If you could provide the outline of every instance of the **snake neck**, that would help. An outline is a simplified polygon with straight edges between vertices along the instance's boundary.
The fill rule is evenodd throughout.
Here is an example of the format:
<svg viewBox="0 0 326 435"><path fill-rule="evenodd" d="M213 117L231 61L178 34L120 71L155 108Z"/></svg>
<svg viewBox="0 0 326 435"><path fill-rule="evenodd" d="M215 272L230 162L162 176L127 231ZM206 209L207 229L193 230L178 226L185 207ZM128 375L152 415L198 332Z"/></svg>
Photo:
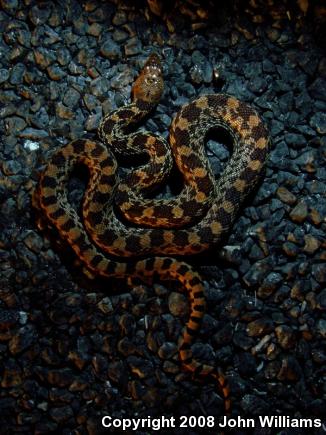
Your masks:
<svg viewBox="0 0 326 435"><path fill-rule="evenodd" d="M123 149L126 147L126 143L131 142L133 135L136 134L135 130L150 113L155 108L156 104L155 104L140 100L136 100L130 104L114 111L105 116L98 127L98 135L101 141L105 144L111 146L119 152L119 148Z"/></svg>

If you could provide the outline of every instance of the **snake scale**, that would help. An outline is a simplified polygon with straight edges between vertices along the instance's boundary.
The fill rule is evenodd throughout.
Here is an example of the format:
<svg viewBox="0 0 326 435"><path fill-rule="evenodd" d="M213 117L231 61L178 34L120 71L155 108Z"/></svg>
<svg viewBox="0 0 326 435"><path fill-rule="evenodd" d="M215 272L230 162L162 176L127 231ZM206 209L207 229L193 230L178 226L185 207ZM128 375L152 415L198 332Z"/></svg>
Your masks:
<svg viewBox="0 0 326 435"><path fill-rule="evenodd" d="M87 268L96 274L106 277L138 277L144 280L178 280L186 292L190 303L190 314L179 342L179 356L183 366L196 375L209 375L217 380L224 396L226 412L230 409L229 388L220 369L194 360L191 347L205 311L204 285L200 275L185 262L175 259L172 255L186 255L198 253L217 243L230 228L244 199L260 177L265 163L269 145L268 133L256 112L246 104L226 94L204 95L183 106L177 114L171 125L169 143L158 135L137 129L138 125L157 105L163 91L162 65L157 55L152 53L132 87L132 103L110 113L103 118L98 129L99 141L85 139L75 140L60 148L53 154L40 178L34 197L39 209L46 215L46 219L70 245ZM215 179L206 156L204 145L208 133L218 127L228 131L233 141L233 151L228 163L218 180ZM83 202L83 220L68 201L67 184L73 169L77 164L86 165L90 174ZM164 199L151 198L150 194L167 178L174 162L183 179L183 188L177 196ZM146 157L145 162L120 178L117 173L118 167L115 155L133 158Z"/></svg>

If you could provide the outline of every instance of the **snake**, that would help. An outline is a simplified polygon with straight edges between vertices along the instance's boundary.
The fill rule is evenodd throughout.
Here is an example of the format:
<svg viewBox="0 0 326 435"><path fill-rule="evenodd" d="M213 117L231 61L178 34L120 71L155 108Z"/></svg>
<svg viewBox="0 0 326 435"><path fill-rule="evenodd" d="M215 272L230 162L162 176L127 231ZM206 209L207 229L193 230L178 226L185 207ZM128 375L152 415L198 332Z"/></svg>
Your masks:
<svg viewBox="0 0 326 435"><path fill-rule="evenodd" d="M49 226L54 227L90 272L103 277L137 277L146 282L176 280L186 294L189 302L189 316L178 342L179 358L183 367L198 377L209 376L216 380L224 399L225 410L229 412L231 404L228 382L220 367L200 362L193 356L192 345L200 327L206 306L204 281L200 274L181 257L200 253L221 241L223 235L229 231L245 198L261 178L266 161L270 142L268 133L258 113L247 104L228 94L220 93L202 95L181 107L171 123L169 140L140 128L141 124L157 106L164 91L163 68L159 55L153 52L148 58L132 86L131 102L103 116L98 128L98 140L76 139L60 147L53 153L42 172L34 194L34 203L44 216ZM208 135L219 129L227 131L232 140L232 153L226 166L216 180L204 148ZM68 182L75 167L81 164L88 168L89 177L80 213L73 207L68 198ZM174 196L159 198L155 194L168 179L173 168L182 178L182 189ZM118 161L125 158L135 161L137 166L120 173Z"/></svg>

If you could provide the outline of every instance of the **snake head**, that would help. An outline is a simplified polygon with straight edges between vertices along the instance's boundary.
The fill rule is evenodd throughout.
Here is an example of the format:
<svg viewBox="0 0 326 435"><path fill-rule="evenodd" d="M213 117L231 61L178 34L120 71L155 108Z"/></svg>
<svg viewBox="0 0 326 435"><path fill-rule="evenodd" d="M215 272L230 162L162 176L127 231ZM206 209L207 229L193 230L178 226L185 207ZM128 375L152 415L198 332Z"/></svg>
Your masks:
<svg viewBox="0 0 326 435"><path fill-rule="evenodd" d="M144 102L146 103L157 104L163 92L164 82L163 83L162 66L160 60L157 54L152 53L147 60L144 66L136 80L132 88L132 93L133 101L137 102L138 101Z"/></svg>

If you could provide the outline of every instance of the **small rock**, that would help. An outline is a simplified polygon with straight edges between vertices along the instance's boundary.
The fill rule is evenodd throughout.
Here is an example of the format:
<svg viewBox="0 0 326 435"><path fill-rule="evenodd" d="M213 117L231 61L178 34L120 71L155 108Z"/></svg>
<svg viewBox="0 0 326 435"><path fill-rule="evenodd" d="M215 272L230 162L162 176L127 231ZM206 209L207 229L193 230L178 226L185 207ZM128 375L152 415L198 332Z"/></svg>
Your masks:
<svg viewBox="0 0 326 435"><path fill-rule="evenodd" d="M9 71L7 69L1 68L0 71L0 84L6 82L8 80L9 76Z"/></svg>
<svg viewBox="0 0 326 435"><path fill-rule="evenodd" d="M112 37L115 42L120 43L126 41L128 38L128 33L120 29L115 29L112 35Z"/></svg>
<svg viewBox="0 0 326 435"><path fill-rule="evenodd" d="M139 357L133 356L129 356L127 359L128 364L132 372L136 375L141 379L148 378L153 375L153 364L149 361L145 359Z"/></svg>
<svg viewBox="0 0 326 435"><path fill-rule="evenodd" d="M267 81L262 77L258 77L258 76L249 81L248 88L250 91L258 95L263 93L266 89L268 85Z"/></svg>
<svg viewBox="0 0 326 435"><path fill-rule="evenodd" d="M308 209L307 205L304 201L300 201L292 211L291 210L290 217L293 222L300 223L304 222L307 217L308 213Z"/></svg>
<svg viewBox="0 0 326 435"><path fill-rule="evenodd" d="M326 289L324 290L322 290L318 295L316 299L317 304L317 308L321 309L319 310L325 310L326 312Z"/></svg>
<svg viewBox="0 0 326 435"><path fill-rule="evenodd" d="M188 313L189 309L189 304L186 297L182 294L175 292L171 292L170 297L169 295L168 303L169 309L172 315L177 316L177 317L182 316Z"/></svg>
<svg viewBox="0 0 326 435"><path fill-rule="evenodd" d="M119 324L121 331L123 335L130 335L134 334L136 327L135 321L132 315L127 313L124 313L119 319Z"/></svg>
<svg viewBox="0 0 326 435"><path fill-rule="evenodd" d="M70 351L68 354L68 360L72 362L79 370L81 370L90 362L91 358L91 356L85 353L83 353L75 351Z"/></svg>
<svg viewBox="0 0 326 435"><path fill-rule="evenodd" d="M283 250L287 256L292 257L294 257L298 255L299 251L299 249L294 243L290 242L284 242L282 246Z"/></svg>
<svg viewBox="0 0 326 435"><path fill-rule="evenodd" d="M50 27L49 26L45 26L45 34L46 36L43 41L45 46L50 46L62 40L62 39L59 34Z"/></svg>
<svg viewBox="0 0 326 435"><path fill-rule="evenodd" d="M91 92L94 96L98 97L102 97L107 96L107 94L109 89L109 85L108 80L102 77L99 77L91 81L90 87L91 91Z"/></svg>
<svg viewBox="0 0 326 435"><path fill-rule="evenodd" d="M92 23L88 28L86 32L90 35L96 37L98 37L101 33L103 29L101 25L98 23Z"/></svg>
<svg viewBox="0 0 326 435"><path fill-rule="evenodd" d="M55 60L55 54L51 51L42 47L38 47L40 48L34 49L34 56L36 64L40 66L43 70L44 69L51 65Z"/></svg>
<svg viewBox="0 0 326 435"><path fill-rule="evenodd" d="M275 331L277 339L279 343L283 349L292 349L295 344L295 335L293 331L289 326L285 325L280 325L275 328Z"/></svg>
<svg viewBox="0 0 326 435"><path fill-rule="evenodd" d="M259 260L254 263L246 273L243 277L245 284L249 287L255 286L261 282L267 274L271 268L271 265L263 259L264 260Z"/></svg>
<svg viewBox="0 0 326 435"><path fill-rule="evenodd" d="M97 113L97 114L90 115L87 119L85 123L85 127L86 131L96 131L99 125L102 118L102 114L101 113Z"/></svg>
<svg viewBox="0 0 326 435"><path fill-rule="evenodd" d="M73 27L74 33L81 36L85 35L89 27L87 21L86 21L84 16L80 15L79 17L74 19L73 22Z"/></svg>
<svg viewBox="0 0 326 435"><path fill-rule="evenodd" d="M312 274L318 283L326 283L326 263L321 263L319 264L314 264L312 267Z"/></svg>
<svg viewBox="0 0 326 435"><path fill-rule="evenodd" d="M133 79L132 75L130 70L124 70L124 71L115 75L111 80L110 84L112 89L120 90L124 91L126 87L132 83Z"/></svg>
<svg viewBox="0 0 326 435"><path fill-rule="evenodd" d="M49 7L40 7L36 5L31 8L29 15L30 19L34 25L34 26L38 26L45 23L48 19L51 13L51 8Z"/></svg>
<svg viewBox="0 0 326 435"><path fill-rule="evenodd" d="M32 122L35 127L38 128L42 129L48 126L49 124L49 116L45 108L46 107L41 107L41 109L37 112L35 114L31 119Z"/></svg>
<svg viewBox="0 0 326 435"><path fill-rule="evenodd" d="M277 196L282 202L290 205L294 205L296 202L296 196L290 192L287 188L281 186L281 187L278 188L276 192Z"/></svg>
<svg viewBox="0 0 326 435"><path fill-rule="evenodd" d="M23 374L21 369L14 359L7 359L3 364L2 376L1 377L1 382L0 384L2 388L10 388L15 387L21 384L22 382L22 378Z"/></svg>
<svg viewBox="0 0 326 435"><path fill-rule="evenodd" d="M38 366L34 367L34 372L38 378L42 381L46 381L51 385L62 388L67 387L72 383L74 379L74 375L72 370L68 368L56 369L50 369Z"/></svg>
<svg viewBox="0 0 326 435"><path fill-rule="evenodd" d="M73 88L69 88L65 94L63 98L63 104L70 108L73 108L77 106L81 98L81 96L79 92Z"/></svg>
<svg viewBox="0 0 326 435"><path fill-rule="evenodd" d="M28 231L26 236L24 238L24 242L27 247L31 250L37 254L39 254L41 251L43 247L43 240L40 235L33 231Z"/></svg>
<svg viewBox="0 0 326 435"><path fill-rule="evenodd" d="M10 80L9 78L10 83L14 85L21 84L23 83L23 77L26 69L25 65L21 63L17 63L12 69L10 75Z"/></svg>
<svg viewBox="0 0 326 435"><path fill-rule="evenodd" d="M115 14L112 19L112 23L116 26L120 26L126 23L127 21L127 16L125 11L120 9L119 8Z"/></svg>
<svg viewBox="0 0 326 435"><path fill-rule="evenodd" d="M192 82L197 85L203 83L204 79L203 75L203 71L201 67L198 65L194 65L190 70L190 77Z"/></svg>
<svg viewBox="0 0 326 435"><path fill-rule="evenodd" d="M309 125L314 129L320 134L325 135L326 131L326 114L321 112L317 112L312 116L310 120Z"/></svg>
<svg viewBox="0 0 326 435"><path fill-rule="evenodd" d="M14 132L16 133L21 131L25 128L27 124L25 120L23 118L15 116L4 119L6 120L5 121L5 129L7 134L11 134Z"/></svg>
<svg viewBox="0 0 326 435"><path fill-rule="evenodd" d="M137 36L132 38L130 38L126 44L125 43L124 49L126 56L132 56L141 53L142 49L141 43Z"/></svg>
<svg viewBox="0 0 326 435"><path fill-rule="evenodd" d="M50 409L49 412L50 415L53 420L58 423L63 423L73 416L74 414L72 409L71 406L67 405L67 406L58 407Z"/></svg>
<svg viewBox="0 0 326 435"><path fill-rule="evenodd" d="M6 161L4 161L2 165L2 169L5 175L15 175L22 171L22 167L18 160L8 160Z"/></svg>
<svg viewBox="0 0 326 435"><path fill-rule="evenodd" d="M110 39L106 39L102 44L100 48L100 54L104 57L108 59L114 60L120 57L121 55L120 48L118 44L112 40Z"/></svg>
<svg viewBox="0 0 326 435"><path fill-rule="evenodd" d="M177 345L174 343L169 342L165 342L158 350L158 352L157 352L159 357L164 360L172 358L178 351Z"/></svg>
<svg viewBox="0 0 326 435"><path fill-rule="evenodd" d="M17 9L19 4L18 0L2 0L1 3L2 8L7 12L12 13Z"/></svg>
<svg viewBox="0 0 326 435"><path fill-rule="evenodd" d="M25 128L19 135L20 137L33 140L36 140L45 138L49 136L49 134L47 131L39 129L31 128Z"/></svg>
<svg viewBox="0 0 326 435"><path fill-rule="evenodd" d="M100 104L97 98L93 95L89 94L85 94L83 97L83 101L85 105L89 111L93 111L100 106Z"/></svg>
<svg viewBox="0 0 326 435"><path fill-rule="evenodd" d="M270 272L264 280L263 284L258 288L257 295L261 298L265 298L269 296L276 291L280 284L282 283L283 279L282 275L276 272Z"/></svg>
<svg viewBox="0 0 326 435"><path fill-rule="evenodd" d="M104 297L97 305L97 306L104 314L108 314L113 312L113 308L111 300L109 297Z"/></svg>
<svg viewBox="0 0 326 435"><path fill-rule="evenodd" d="M320 335L325 339L326 337L326 320L324 319L320 319L317 324L317 330Z"/></svg>
<svg viewBox="0 0 326 435"><path fill-rule="evenodd" d="M73 119L75 115L75 112L64 105L63 103L59 102L56 106L56 113L59 118L64 119L70 120L68 119Z"/></svg>
<svg viewBox="0 0 326 435"><path fill-rule="evenodd" d="M61 68L57 65L52 65L47 68L47 72L51 80L58 81L64 77L66 76L66 72Z"/></svg>
<svg viewBox="0 0 326 435"><path fill-rule="evenodd" d="M308 234L304 236L305 244L303 248L304 251L310 254L312 254L316 252L319 248L321 244L321 242L316 238L311 235Z"/></svg>
<svg viewBox="0 0 326 435"><path fill-rule="evenodd" d="M14 355L16 355L20 353L30 347L37 339L37 334L35 328L30 325L26 325L18 330L18 331L12 338L9 343L9 348L10 352Z"/></svg>
<svg viewBox="0 0 326 435"><path fill-rule="evenodd" d="M310 85L309 89L309 93L311 97L318 100L319 99L323 101L326 101L326 81L323 77L319 77Z"/></svg>
<svg viewBox="0 0 326 435"><path fill-rule="evenodd" d="M19 313L15 311L0 308L0 331L5 330L12 328L18 324L19 318Z"/></svg>
<svg viewBox="0 0 326 435"><path fill-rule="evenodd" d="M118 345L117 343L117 348L120 354L126 357L133 354L137 353L137 347L131 340L126 337L122 338L124 339L119 340ZM150 347L149 345L149 349L152 350Z"/></svg>
<svg viewBox="0 0 326 435"><path fill-rule="evenodd" d="M97 375L98 376L102 378L106 378L106 375L108 367L108 363L107 358L102 355L98 354L92 358L92 365Z"/></svg>
<svg viewBox="0 0 326 435"><path fill-rule="evenodd" d="M291 381L296 381L300 379L302 375L302 370L298 361L295 357L291 356L290 356L283 358L281 368L277 376L278 380Z"/></svg>
<svg viewBox="0 0 326 435"><path fill-rule="evenodd" d="M245 352L241 352L236 356L235 361L236 364L240 375L246 378L256 374L257 368L255 357L249 353Z"/></svg>
<svg viewBox="0 0 326 435"><path fill-rule="evenodd" d="M269 333L272 332L273 328L273 321L270 319L265 318L261 318L248 323L246 330L249 336L254 337L261 336Z"/></svg>
<svg viewBox="0 0 326 435"><path fill-rule="evenodd" d="M63 66L68 65L71 60L71 55L68 49L64 47L60 47L57 51L56 56L57 54L57 60L60 65Z"/></svg>
<svg viewBox="0 0 326 435"><path fill-rule="evenodd" d="M69 65L68 66L69 71L72 75L76 75L78 76L84 73L84 69L83 66L77 64L73 61L70 61Z"/></svg>
<svg viewBox="0 0 326 435"><path fill-rule="evenodd" d="M286 142L291 148L296 149L303 148L307 143L307 141L303 135L292 133L287 133L289 134L285 135L285 140Z"/></svg>
<svg viewBox="0 0 326 435"><path fill-rule="evenodd" d="M270 408L270 404L265 400L259 397L252 394L245 394L240 403L241 408L249 415L266 415L267 413Z"/></svg>

